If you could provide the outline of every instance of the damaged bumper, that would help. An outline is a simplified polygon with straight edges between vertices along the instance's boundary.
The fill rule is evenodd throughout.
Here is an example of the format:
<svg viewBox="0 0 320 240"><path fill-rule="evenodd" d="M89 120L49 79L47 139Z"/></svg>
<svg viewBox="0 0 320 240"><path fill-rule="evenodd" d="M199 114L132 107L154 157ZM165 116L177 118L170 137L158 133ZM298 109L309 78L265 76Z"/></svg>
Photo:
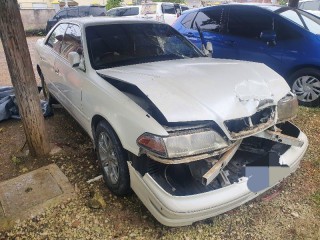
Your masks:
<svg viewBox="0 0 320 240"><path fill-rule="evenodd" d="M302 146L288 146L285 151L281 150L277 151L279 163L286 166L287 171L278 171L275 179L269 179L272 180L265 188L260 188L258 192L253 191L249 184L250 179L244 175L240 176L237 180L228 185L206 191L201 193L180 195L173 194L158 181L152 173L146 173L142 176L129 162L129 168L132 188L144 204L156 219L161 223L168 226L180 226L189 225L194 222L215 216L230 210L247 202L271 188L296 170L308 147L308 140L306 136L303 132L299 131L296 137L299 141L303 143ZM242 158L248 157L253 158L258 155L255 152L248 155L239 155L238 158ZM279 149L283 143L274 143L278 146L272 149ZM268 166L269 170L275 169L278 167L272 166ZM271 173L269 178L273 177L276 175ZM231 159L230 163L237 160ZM241 151L241 145L239 152Z"/></svg>

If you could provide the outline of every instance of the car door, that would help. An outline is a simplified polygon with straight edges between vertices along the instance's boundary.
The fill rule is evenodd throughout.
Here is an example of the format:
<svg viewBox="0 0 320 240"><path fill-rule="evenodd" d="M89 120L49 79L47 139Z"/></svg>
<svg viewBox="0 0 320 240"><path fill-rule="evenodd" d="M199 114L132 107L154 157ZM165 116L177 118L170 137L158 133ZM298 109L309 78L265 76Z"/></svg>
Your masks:
<svg viewBox="0 0 320 240"><path fill-rule="evenodd" d="M59 57L58 56L55 63L55 67L58 77L59 84L61 92L64 98L64 105L73 116L82 124L85 120L82 109L82 91L83 81L86 80L86 75L84 71L79 68L72 67L68 59L68 54L71 52L77 52L82 58L83 50L81 35L81 31L79 26L74 24L69 24L64 36Z"/></svg>
<svg viewBox="0 0 320 240"><path fill-rule="evenodd" d="M58 89L59 87L57 84L57 74L54 67L57 56L59 56L60 51L63 38L63 37L68 25L66 24L60 24L56 26L56 27L47 39L44 46L43 47L42 51L39 52L40 63L40 67L50 92L55 96L61 95L60 94Z"/></svg>
<svg viewBox="0 0 320 240"><path fill-rule="evenodd" d="M285 8L278 12L278 19L275 19L275 29L277 36L277 45L283 48L282 62L281 69L275 70L285 77L289 75L287 74L292 74L292 70L298 66L309 65L309 66L313 65L315 59L319 59L317 55L315 50L319 49L319 45L315 44L315 42L308 38L313 35L313 33L320 33L319 22L318 18L312 15L299 10L289 9Z"/></svg>
<svg viewBox="0 0 320 240"><path fill-rule="evenodd" d="M213 57L218 58L233 58L232 53L234 52L230 51L229 46L225 42L223 33L225 28L224 7L218 7L208 8L197 12L193 12L187 15L180 23L184 26L184 30L176 29L179 31L200 49L202 48L202 43L197 26L200 28L204 38L205 43L211 42L213 46Z"/></svg>
<svg viewBox="0 0 320 240"><path fill-rule="evenodd" d="M278 69L281 64L281 60L283 53L283 48L280 43L266 42L260 38L262 32L270 32L274 31L274 20L273 13L267 11L255 6L229 6L227 28L224 36L224 40L234 52L234 59L258 62L263 63L274 69Z"/></svg>

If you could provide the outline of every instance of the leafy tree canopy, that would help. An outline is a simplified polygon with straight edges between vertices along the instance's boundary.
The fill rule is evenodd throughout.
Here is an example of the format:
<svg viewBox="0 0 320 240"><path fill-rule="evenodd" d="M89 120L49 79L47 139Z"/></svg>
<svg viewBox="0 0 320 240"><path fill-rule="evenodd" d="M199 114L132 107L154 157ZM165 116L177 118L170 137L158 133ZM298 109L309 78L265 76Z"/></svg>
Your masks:
<svg viewBox="0 0 320 240"><path fill-rule="evenodd" d="M120 7L121 5L120 6L121 0L108 0L106 5L106 9L108 10L116 7Z"/></svg>

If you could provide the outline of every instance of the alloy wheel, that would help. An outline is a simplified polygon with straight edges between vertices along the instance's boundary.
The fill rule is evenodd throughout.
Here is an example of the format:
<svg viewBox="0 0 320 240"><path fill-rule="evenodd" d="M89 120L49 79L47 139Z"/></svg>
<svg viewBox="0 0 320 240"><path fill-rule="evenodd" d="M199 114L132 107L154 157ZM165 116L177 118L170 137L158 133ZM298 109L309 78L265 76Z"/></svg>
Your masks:
<svg viewBox="0 0 320 240"><path fill-rule="evenodd" d="M98 143L98 152L99 154L102 167L105 172L107 176L110 180L112 184L117 184L117 183L119 179L119 171L118 160L115 153L114 146L109 136L106 132L102 132L99 134Z"/></svg>
<svg viewBox="0 0 320 240"><path fill-rule="evenodd" d="M298 99L303 102L312 102L316 100L316 99L320 97L320 79L316 77L312 76L301 76L295 80L292 86L292 91L296 94Z"/></svg>

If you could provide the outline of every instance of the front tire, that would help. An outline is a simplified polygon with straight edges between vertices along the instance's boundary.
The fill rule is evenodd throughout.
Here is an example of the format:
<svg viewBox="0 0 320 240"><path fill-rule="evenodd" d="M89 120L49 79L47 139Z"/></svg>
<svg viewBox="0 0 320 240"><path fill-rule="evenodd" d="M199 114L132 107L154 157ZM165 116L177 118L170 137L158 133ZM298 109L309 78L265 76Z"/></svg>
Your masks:
<svg viewBox="0 0 320 240"><path fill-rule="evenodd" d="M129 194L131 192L130 183L130 179L128 167L127 162L128 155L122 147L121 143L116 134L108 123L104 121L100 121L97 126L95 132L95 143L97 151L98 160L99 160L105 182L108 187L115 195L122 196Z"/></svg>
<svg viewBox="0 0 320 240"><path fill-rule="evenodd" d="M319 106L320 100L320 70L315 69L311 68L307 68L296 71L291 77L292 89L292 90L297 96L300 105L312 107L317 106Z"/></svg>
<svg viewBox="0 0 320 240"><path fill-rule="evenodd" d="M52 96L49 91L43 75L40 69L39 71L38 71L41 82L42 92L44 100L51 106L53 104L57 103L57 102Z"/></svg>

